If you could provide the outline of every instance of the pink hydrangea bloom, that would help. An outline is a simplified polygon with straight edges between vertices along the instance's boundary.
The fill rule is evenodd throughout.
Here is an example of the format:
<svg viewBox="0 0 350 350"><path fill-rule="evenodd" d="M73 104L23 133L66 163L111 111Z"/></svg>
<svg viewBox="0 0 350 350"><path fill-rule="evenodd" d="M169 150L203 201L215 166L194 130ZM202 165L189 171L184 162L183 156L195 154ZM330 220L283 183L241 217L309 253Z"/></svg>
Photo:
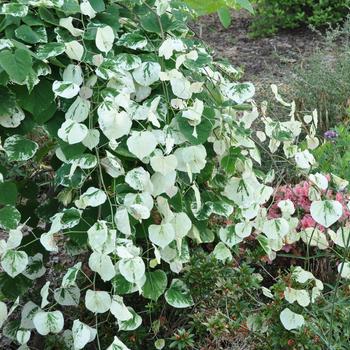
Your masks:
<svg viewBox="0 0 350 350"><path fill-rule="evenodd" d="M310 227L314 227L316 226L316 222L315 221L310 214L307 214L300 220L299 227L302 231L303 230Z"/></svg>

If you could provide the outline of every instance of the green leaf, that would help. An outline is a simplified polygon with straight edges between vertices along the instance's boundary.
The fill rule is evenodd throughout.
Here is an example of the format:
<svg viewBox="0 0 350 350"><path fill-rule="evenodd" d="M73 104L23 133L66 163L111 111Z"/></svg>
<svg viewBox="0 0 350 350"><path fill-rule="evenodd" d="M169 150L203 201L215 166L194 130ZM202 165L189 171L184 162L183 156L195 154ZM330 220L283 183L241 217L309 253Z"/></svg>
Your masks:
<svg viewBox="0 0 350 350"><path fill-rule="evenodd" d="M61 185L65 187L73 188L77 188L81 187L84 182L85 181L87 176L85 174L81 169L76 169L76 170L71 178L70 176L70 172L71 166L70 164L62 164L62 166L56 171L55 178L55 184L57 185Z"/></svg>
<svg viewBox="0 0 350 350"><path fill-rule="evenodd" d="M41 19L46 22L52 25L57 26L59 25L59 21L57 17L54 14L54 13L47 8L43 7L39 7L39 8L38 12Z"/></svg>
<svg viewBox="0 0 350 350"><path fill-rule="evenodd" d="M165 272L161 270L157 270L153 272L146 272L146 281L142 288L142 293L144 297L152 300L157 301L159 297L163 294L167 286L167 277Z"/></svg>
<svg viewBox="0 0 350 350"><path fill-rule="evenodd" d="M41 60L46 60L46 59L51 57L55 57L61 54L65 51L65 47L64 43L60 43L53 42L45 44L39 47L36 53L37 58Z"/></svg>
<svg viewBox="0 0 350 350"><path fill-rule="evenodd" d="M254 9L250 1L248 0L236 0L237 4L242 8L245 9L251 13L254 14Z"/></svg>
<svg viewBox="0 0 350 350"><path fill-rule="evenodd" d="M54 94L51 88L52 84L46 79L41 79L41 81L35 86L33 90L29 93L26 88L21 86L17 90L17 97L19 106L32 114L34 120L39 124L43 124L49 120L55 113L57 108ZM40 101L40 103L37 102Z"/></svg>
<svg viewBox="0 0 350 350"><path fill-rule="evenodd" d="M221 165L223 168L223 170L230 174L234 173L235 169L235 165L238 158L239 159L241 156L241 151L239 148L231 147L229 151L229 154L223 157L221 161Z"/></svg>
<svg viewBox="0 0 350 350"><path fill-rule="evenodd" d="M226 6L227 5L225 0L205 0L207 1L199 0L185 0L186 3L201 15L206 14L212 13L217 11L221 8Z"/></svg>
<svg viewBox="0 0 350 350"><path fill-rule="evenodd" d="M71 228L79 224L81 218L81 214L79 210L75 208L68 208L70 209L66 209L63 211L63 215L61 219L61 224L66 228Z"/></svg>
<svg viewBox="0 0 350 350"><path fill-rule="evenodd" d="M15 320L7 322L3 328L3 335L8 338L14 341L17 339L17 333L20 329L21 322L18 318L18 320Z"/></svg>
<svg viewBox="0 0 350 350"><path fill-rule="evenodd" d="M220 21L225 28L228 28L231 24L231 15L229 9L226 7L224 7L218 10L218 14Z"/></svg>
<svg viewBox="0 0 350 350"><path fill-rule="evenodd" d="M10 205L6 205L6 206L0 209L0 228L5 229L3 230L8 230L17 228L19 224L21 219L21 215L20 213L14 206Z"/></svg>
<svg viewBox="0 0 350 350"><path fill-rule="evenodd" d="M208 14L213 13L223 8L242 8L247 10L252 13L254 13L254 10L249 0L204 0L206 1L200 0L185 0L186 3L196 11L200 15Z"/></svg>
<svg viewBox="0 0 350 350"><path fill-rule="evenodd" d="M4 50L0 52L0 65L6 72L9 76L11 80L18 82L23 82L31 71L32 67L32 58L27 50L23 49L16 49L14 53L8 50Z"/></svg>
<svg viewBox="0 0 350 350"><path fill-rule="evenodd" d="M27 292L30 287L32 287L33 282L29 279L22 275L22 274L17 276L14 278L12 278L4 272L5 273L0 273L0 294L7 298L11 300L15 300L17 297L22 295Z"/></svg>
<svg viewBox="0 0 350 350"><path fill-rule="evenodd" d="M97 12L101 12L105 10L105 4L103 0L89 0L89 2L93 9Z"/></svg>
<svg viewBox="0 0 350 350"><path fill-rule="evenodd" d="M13 3L5 3L7 4L3 4L1 7L0 13L2 14L9 15L15 17L25 17L28 13L28 6L24 5L25 4Z"/></svg>
<svg viewBox="0 0 350 350"><path fill-rule="evenodd" d="M148 43L147 38L142 35L138 33L126 33L122 35L122 37L118 40L117 44L118 46L122 46L135 50L139 49L143 49Z"/></svg>
<svg viewBox="0 0 350 350"><path fill-rule="evenodd" d="M44 24L44 22L37 16L33 13L29 12L28 15L23 18L22 17L22 22L31 27L34 26L43 26Z"/></svg>
<svg viewBox="0 0 350 350"><path fill-rule="evenodd" d="M10 205L14 205L16 204L17 192L17 188L15 182L6 181L2 183L0 183L0 204Z"/></svg>
<svg viewBox="0 0 350 350"><path fill-rule="evenodd" d="M187 119L179 115L177 119L179 126L181 132L191 144L196 145L202 144L206 142L210 134L214 124L215 113L213 109L209 108L205 108L203 113L202 120L200 124L196 126L197 136L196 138L193 134L194 132L194 127L189 124Z"/></svg>
<svg viewBox="0 0 350 350"><path fill-rule="evenodd" d="M115 291L118 295L122 295L132 293L135 289L135 284L132 283L127 281L121 274L119 274L112 279L112 284Z"/></svg>
<svg viewBox="0 0 350 350"><path fill-rule="evenodd" d="M77 0L64 0L63 6L59 9L62 11L66 14L73 14L78 13L80 12L80 8L79 4Z"/></svg>
<svg viewBox="0 0 350 350"><path fill-rule="evenodd" d="M13 135L6 139L3 146L9 160L12 161L26 161L33 157L39 147L37 143L33 141L27 139L20 135Z"/></svg>
<svg viewBox="0 0 350 350"><path fill-rule="evenodd" d="M10 90L5 87L0 87L0 115L12 114L13 111L16 106L16 95Z"/></svg>
<svg viewBox="0 0 350 350"><path fill-rule="evenodd" d="M188 288L183 281L182 281L178 279L173 279L170 288L166 291L165 296L166 301L172 306L176 308L186 308L192 306L194 302L193 301L192 297Z"/></svg>
<svg viewBox="0 0 350 350"><path fill-rule="evenodd" d="M108 26L112 27L115 31L118 31L120 27L119 20L119 8L117 5L113 4L109 6L108 6L104 12L100 13L97 14L96 19L93 20L102 24L110 25Z"/></svg>
<svg viewBox="0 0 350 350"><path fill-rule="evenodd" d="M22 25L16 29L15 32L16 37L21 40L27 43L31 44L42 43L46 43L47 41L47 36L46 32L45 27L39 27L31 28L30 26L26 25Z"/></svg>
<svg viewBox="0 0 350 350"><path fill-rule="evenodd" d="M146 31L154 33L161 34L162 32L166 32L170 27L172 23L171 19L166 15L158 16L154 13L153 12L149 12L149 13L141 17L140 21L142 26Z"/></svg>

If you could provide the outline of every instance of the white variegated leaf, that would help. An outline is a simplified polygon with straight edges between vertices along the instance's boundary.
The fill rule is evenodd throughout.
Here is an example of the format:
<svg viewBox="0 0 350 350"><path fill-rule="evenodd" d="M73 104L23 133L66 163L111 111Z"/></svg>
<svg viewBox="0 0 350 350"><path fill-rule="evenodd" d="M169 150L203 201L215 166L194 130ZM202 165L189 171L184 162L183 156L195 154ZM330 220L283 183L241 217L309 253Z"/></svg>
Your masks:
<svg viewBox="0 0 350 350"><path fill-rule="evenodd" d="M196 146L192 146L179 148L175 151L174 155L176 156L178 163L176 169L183 172L190 172L194 174L199 173L205 167L206 163L206 157L207 155L205 147L202 145L198 145Z"/></svg>
<svg viewBox="0 0 350 350"><path fill-rule="evenodd" d="M49 333L53 333L56 334L62 331L64 324L64 320L63 315L60 311L42 312L43 311L36 313L33 319L33 322L35 327L39 334L45 336L49 334Z"/></svg>
<svg viewBox="0 0 350 350"><path fill-rule="evenodd" d="M298 329L302 327L304 325L305 321L303 316L299 314L293 312L288 308L286 308L281 312L280 317L281 323L282 323L285 329L289 330Z"/></svg>
<svg viewBox="0 0 350 350"><path fill-rule="evenodd" d="M158 81L160 76L161 68L162 67L158 64L160 63L152 62L143 62L139 67L134 70L133 75L134 78L136 82L142 86L149 86Z"/></svg>
<svg viewBox="0 0 350 350"><path fill-rule="evenodd" d="M100 134L98 130L94 129L89 129L86 136L82 141L82 144L91 150L96 147L99 143L100 138Z"/></svg>
<svg viewBox="0 0 350 350"><path fill-rule="evenodd" d="M119 295L114 295L112 298L112 302L110 310L111 312L117 320L122 321L126 321L132 318L134 316L133 315L125 305L122 297L118 296Z"/></svg>
<svg viewBox="0 0 350 350"><path fill-rule="evenodd" d="M0 301L0 329L1 329L4 323L7 319L8 315L8 311L7 306L4 302Z"/></svg>
<svg viewBox="0 0 350 350"><path fill-rule="evenodd" d="M42 311L39 306L34 303L30 301L23 306L21 313L21 320L20 327L23 329L31 329L35 328L33 321L34 316L39 312Z"/></svg>
<svg viewBox="0 0 350 350"><path fill-rule="evenodd" d="M182 40L178 39L168 38L162 44L159 49L159 57L163 57L167 60L169 60L173 55L174 51L177 52L181 52L185 51L186 47Z"/></svg>
<svg viewBox="0 0 350 350"><path fill-rule="evenodd" d="M58 252L58 248L57 243L55 238L54 233L48 232L43 234L40 237L40 242L44 247L47 251L52 252Z"/></svg>
<svg viewBox="0 0 350 350"><path fill-rule="evenodd" d="M177 159L175 155L170 155L166 156L160 155L155 155L157 156L153 156L150 160L150 163L152 167L155 172L158 172L165 176L175 170L177 166Z"/></svg>
<svg viewBox="0 0 350 350"><path fill-rule="evenodd" d="M176 308L185 308L189 307L193 305L193 301L192 297L188 288L184 282L178 279L173 279L170 288L166 291L165 296L167 303Z"/></svg>
<svg viewBox="0 0 350 350"><path fill-rule="evenodd" d="M94 313L104 313L106 312L110 309L111 305L111 298L109 294L107 292L103 291L95 291L88 289L86 293L85 300L85 305L88 310Z"/></svg>
<svg viewBox="0 0 350 350"><path fill-rule="evenodd" d="M115 36L112 27L108 26L104 26L106 27L101 27L97 28L95 43L97 48L101 51L105 53L109 52L112 49L114 40L115 40Z"/></svg>
<svg viewBox="0 0 350 350"><path fill-rule="evenodd" d="M49 289L50 283L49 281L45 283L45 284L41 289L40 294L42 298L41 304L41 308L43 308L49 304L48 298L49 294Z"/></svg>
<svg viewBox="0 0 350 350"><path fill-rule="evenodd" d="M132 32L130 33L127 32L122 35L119 39L117 43L118 46L123 46L133 50L137 50L145 48L147 46L148 42L147 38L142 35L141 34Z"/></svg>
<svg viewBox="0 0 350 350"><path fill-rule="evenodd" d="M137 158L141 160L148 156L150 156L156 148L157 146L157 140L152 132L148 131L142 131L140 132L133 132L131 136L128 138L127 143L128 148L130 152L134 154Z"/></svg>
<svg viewBox="0 0 350 350"><path fill-rule="evenodd" d="M78 286L74 284L64 287L62 287L55 289L54 294L54 298L57 303L63 306L75 306L79 305L80 297L80 290Z"/></svg>
<svg viewBox="0 0 350 350"><path fill-rule="evenodd" d="M3 269L7 274L13 278L20 274L21 273L25 270L27 266L29 261L28 256L24 251L8 250L1 258L1 265Z"/></svg>
<svg viewBox="0 0 350 350"><path fill-rule="evenodd" d="M82 14L87 16L91 19L95 17L97 13L96 12L88 0L83 0L80 4L80 9Z"/></svg>
<svg viewBox="0 0 350 350"><path fill-rule="evenodd" d="M164 248L172 242L175 238L175 231L173 225L169 223L163 223L165 224L157 225L150 225L148 229L149 235L150 240L159 247Z"/></svg>
<svg viewBox="0 0 350 350"><path fill-rule="evenodd" d="M26 270L22 272L24 276L32 280L39 278L45 274L46 270L43 261L43 255L40 253L38 253L33 256L29 257L28 262L28 264Z"/></svg>
<svg viewBox="0 0 350 350"><path fill-rule="evenodd" d="M153 189L153 186L150 180L150 174L145 170L141 167L139 167L131 170L126 174L125 178L125 182L132 188L138 191L152 193Z"/></svg>
<svg viewBox="0 0 350 350"><path fill-rule="evenodd" d="M69 64L64 70L62 75L63 81L67 82L71 82L79 86L83 83L83 73L82 69L79 65Z"/></svg>
<svg viewBox="0 0 350 350"><path fill-rule="evenodd" d="M119 268L120 272L124 278L128 281L132 283L136 283L142 279L142 278L145 274L145 265L141 257L135 257L133 258L120 260L119 264Z"/></svg>
<svg viewBox="0 0 350 350"><path fill-rule="evenodd" d="M106 151L106 157L102 159L101 160L101 164L105 170L111 177L116 178L125 174L125 173L121 160L108 151Z"/></svg>
<svg viewBox="0 0 350 350"><path fill-rule="evenodd" d="M232 259L232 254L230 250L223 242L219 242L215 247L213 251L213 254L215 258L221 261L231 261Z"/></svg>
<svg viewBox="0 0 350 350"><path fill-rule="evenodd" d="M121 342L119 338L115 336L114 339L113 343L106 349L108 350L130 350L125 344Z"/></svg>
<svg viewBox="0 0 350 350"><path fill-rule="evenodd" d="M131 129L132 123L131 119L125 111L118 112L117 110L113 108L109 110L99 108L98 113L99 117L98 119L99 125L102 131L109 140L116 140L124 136L129 134Z"/></svg>
<svg viewBox="0 0 350 350"><path fill-rule="evenodd" d="M88 134L88 128L83 124L75 122L74 120L68 119L62 124L60 129L58 131L58 136L64 141L70 144L74 144L82 142L86 137Z"/></svg>
<svg viewBox="0 0 350 350"><path fill-rule="evenodd" d="M16 338L17 342L23 346L23 345L28 344L26 343L30 340L31 332L29 330L25 330L19 329L16 334Z"/></svg>
<svg viewBox="0 0 350 350"><path fill-rule="evenodd" d="M142 323L142 319L131 307L127 307L128 310L132 316L132 317L126 320L122 320L118 319L117 321L119 328L120 331L132 331L138 328Z"/></svg>
<svg viewBox="0 0 350 350"><path fill-rule="evenodd" d="M129 71L133 70L137 68L141 65L142 61L140 57L136 55L126 53L123 53L119 54L115 57L116 63L118 67L123 70Z"/></svg>
<svg viewBox="0 0 350 350"><path fill-rule="evenodd" d="M67 111L65 115L66 119L70 119L75 121L76 122L80 123L87 119L89 114L91 102L87 100L82 98L78 95L76 99Z"/></svg>
<svg viewBox="0 0 350 350"><path fill-rule="evenodd" d="M95 252L94 252L90 255L89 260L89 267L90 267L92 271L96 272L99 274L103 281L110 281L115 275L116 274L114 266L110 257L106 254Z"/></svg>
<svg viewBox="0 0 350 350"><path fill-rule="evenodd" d="M72 333L74 344L74 349L75 349L79 350L84 348L88 343L93 341L95 338L97 333L95 329L78 320L73 321Z"/></svg>
<svg viewBox="0 0 350 350"><path fill-rule="evenodd" d="M6 139L3 146L3 150L5 151L9 161L26 161L30 159L34 156L37 151L39 147L37 143L31 140L27 139L20 135L12 135Z"/></svg>
<svg viewBox="0 0 350 350"><path fill-rule="evenodd" d="M325 200L323 201L315 201L311 204L310 211L313 219L318 223L323 226L327 228L329 227L339 220L343 213L342 203L334 200Z"/></svg>
<svg viewBox="0 0 350 350"><path fill-rule="evenodd" d="M74 285L78 274L81 269L82 264L83 263L79 262L78 263L68 269L65 275L63 276L61 285L63 288L67 287L71 285Z"/></svg>
<svg viewBox="0 0 350 350"><path fill-rule="evenodd" d="M58 96L68 99L72 98L78 95L80 89L78 85L74 83L67 81L69 82L61 81L54 81L53 86L53 92Z"/></svg>
<svg viewBox="0 0 350 350"><path fill-rule="evenodd" d="M1 115L0 118L0 125L5 128L17 128L25 118L25 115L22 109L18 107L14 107L16 108L8 114Z"/></svg>
<svg viewBox="0 0 350 350"><path fill-rule="evenodd" d="M90 187L81 195L79 199L75 201L75 205L80 209L84 209L89 206L93 207L97 207L103 204L107 200L107 196L103 190L94 187Z"/></svg>
<svg viewBox="0 0 350 350"><path fill-rule="evenodd" d="M65 52L70 59L78 61L81 61L83 57L84 53L84 49L83 45L79 42L75 40L72 41L67 43L65 43Z"/></svg>
<svg viewBox="0 0 350 350"><path fill-rule="evenodd" d="M70 33L72 35L76 37L80 36L83 34L83 30L74 27L73 22L74 18L72 17L69 17L65 18L61 18L59 21L59 25L64 28L68 30Z"/></svg>
<svg viewBox="0 0 350 350"><path fill-rule="evenodd" d="M124 235L129 236L131 235L131 228L130 224L129 215L126 208L118 208L115 214L114 219L118 230L124 234Z"/></svg>

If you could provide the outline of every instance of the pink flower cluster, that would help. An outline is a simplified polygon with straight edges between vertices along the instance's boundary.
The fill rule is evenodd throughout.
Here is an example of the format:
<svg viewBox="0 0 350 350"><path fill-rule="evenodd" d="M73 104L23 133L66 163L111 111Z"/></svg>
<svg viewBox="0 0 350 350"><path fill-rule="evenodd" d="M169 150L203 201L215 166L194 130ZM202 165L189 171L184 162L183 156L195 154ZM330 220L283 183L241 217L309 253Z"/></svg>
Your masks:
<svg viewBox="0 0 350 350"><path fill-rule="evenodd" d="M296 210L296 213L300 219L297 230L301 231L309 227L316 227L322 231L326 229L315 222L310 213L311 200L309 198L309 191L312 184L307 181L303 181L298 184L293 186L291 185L286 185L278 187L275 194L274 201L269 210L268 215L270 219L281 217L281 212L278 203L283 200L291 200L293 203ZM343 207L343 217L338 221L344 221L350 217L350 212L346 205L349 200L349 196L341 192L335 192L330 189L322 192L325 198L339 201Z"/></svg>

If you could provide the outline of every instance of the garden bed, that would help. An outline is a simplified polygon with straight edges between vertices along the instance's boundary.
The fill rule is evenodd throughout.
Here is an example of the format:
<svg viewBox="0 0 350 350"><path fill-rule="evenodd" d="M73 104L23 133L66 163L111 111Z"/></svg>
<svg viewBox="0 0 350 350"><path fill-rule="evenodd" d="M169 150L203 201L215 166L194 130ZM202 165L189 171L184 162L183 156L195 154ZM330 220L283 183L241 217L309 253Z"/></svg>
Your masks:
<svg viewBox="0 0 350 350"><path fill-rule="evenodd" d="M252 17L245 11L239 11L232 14L233 17L231 26L227 29L224 28L216 14L211 15L200 18L193 26L196 32L208 45L214 49L216 58L226 58L235 66L244 68L245 74L245 79L259 85L267 84L273 82L285 81L293 68L297 65L302 63L304 59L311 55L322 41L320 35L307 28L291 30L281 30L274 36L270 37L252 38L249 34L249 28L252 22Z"/></svg>

